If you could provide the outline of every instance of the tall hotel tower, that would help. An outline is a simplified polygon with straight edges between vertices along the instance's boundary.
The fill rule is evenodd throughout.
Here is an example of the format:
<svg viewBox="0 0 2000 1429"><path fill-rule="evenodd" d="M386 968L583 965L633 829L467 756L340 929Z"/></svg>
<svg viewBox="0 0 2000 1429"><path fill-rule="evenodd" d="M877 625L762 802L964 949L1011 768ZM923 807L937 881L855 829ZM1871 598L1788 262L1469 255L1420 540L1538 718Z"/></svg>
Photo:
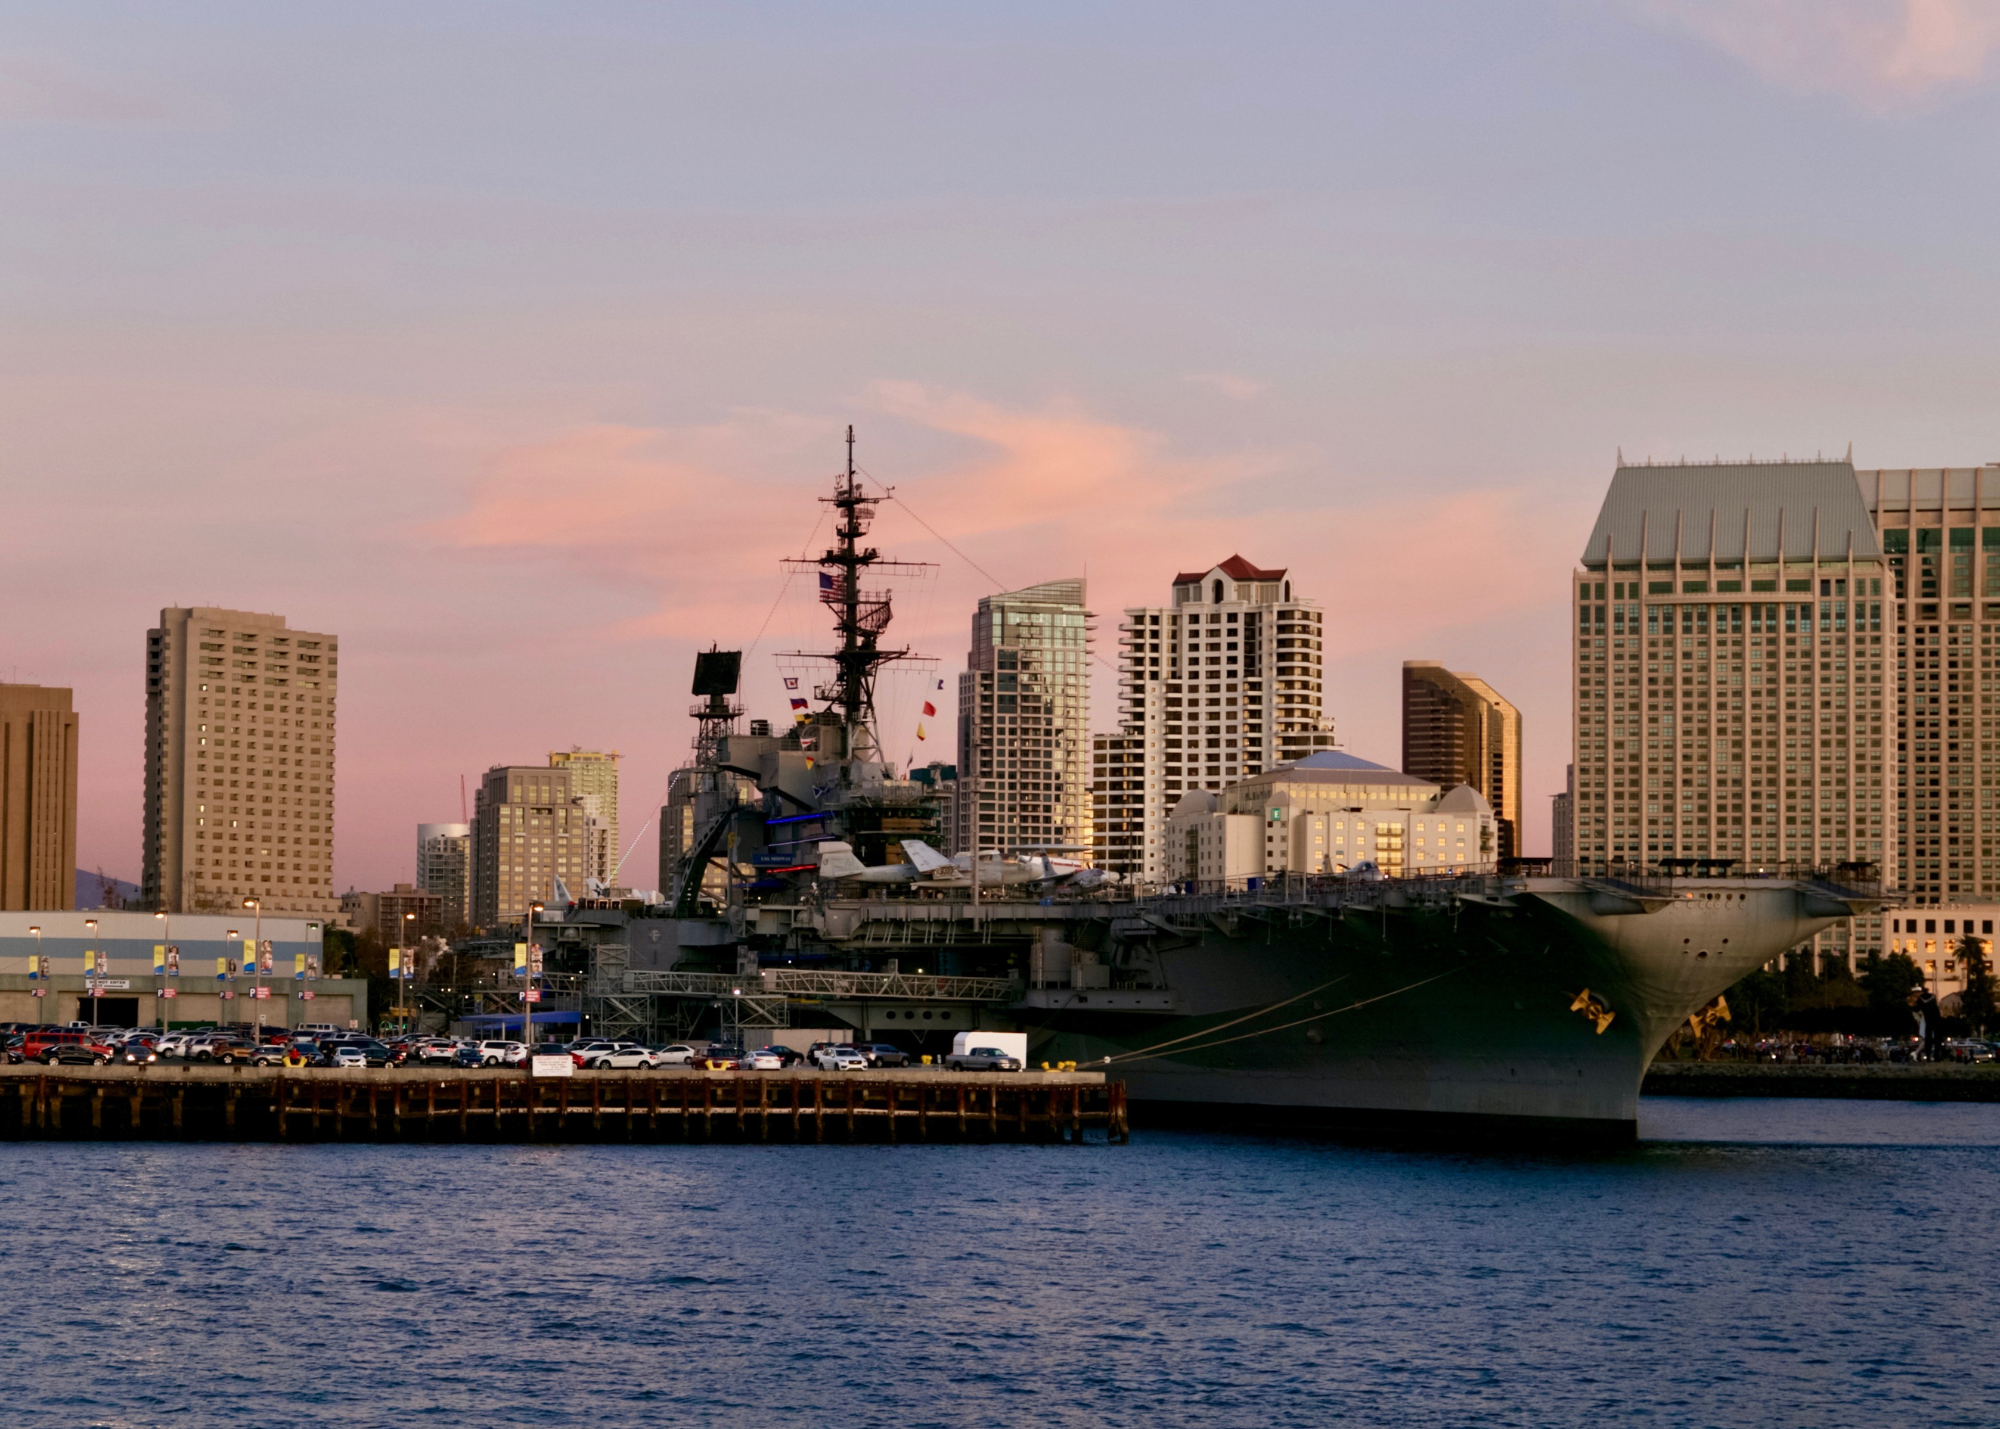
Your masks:
<svg viewBox="0 0 2000 1429"><path fill-rule="evenodd" d="M1313 602L1295 598L1286 570L1261 570L1234 556L1208 570L1176 574L1171 606L1127 609L1120 630L1120 733L1096 738L1094 782L1096 866L1154 884L1169 876L1163 842L1171 809L1188 789L1215 790L1333 745L1334 735L1323 705L1323 615Z"/></svg>
<svg viewBox="0 0 2000 1429"><path fill-rule="evenodd" d="M1996 808L1996 732L2000 730L2000 689L1994 682L1995 643L2000 634L2000 465L1973 468L1863 471L1858 474L1862 495L1875 520L1893 588L1894 652L1887 671L1894 681L1895 799L1889 838L1902 857L1893 865L1911 902L1947 903L2000 894L2000 808Z"/></svg>
<svg viewBox="0 0 2000 1429"><path fill-rule="evenodd" d="M973 621L971 647L958 687L959 751L955 840L960 850L1049 846L1089 849L1091 836L1088 763L1090 614L1085 607L1084 580L1055 581L980 599Z"/></svg>
<svg viewBox="0 0 2000 1429"><path fill-rule="evenodd" d="M1575 856L1581 871L1616 872L1677 858L1733 860L1737 868L1872 862L1893 880L1897 870L1895 765L1885 766L1885 730L1895 730L1896 610L1875 525L1849 462L1621 466L1616 472L1575 577ZM1863 920L1820 939L1823 949L1854 955L1880 945L1880 920Z"/></svg>
<svg viewBox="0 0 2000 1429"><path fill-rule="evenodd" d="M332 884L337 636L289 629L283 616L206 608L166 609L147 639L146 770L142 894L146 907L177 913L240 907L245 899L258 899L266 913L325 918L337 910Z"/></svg>

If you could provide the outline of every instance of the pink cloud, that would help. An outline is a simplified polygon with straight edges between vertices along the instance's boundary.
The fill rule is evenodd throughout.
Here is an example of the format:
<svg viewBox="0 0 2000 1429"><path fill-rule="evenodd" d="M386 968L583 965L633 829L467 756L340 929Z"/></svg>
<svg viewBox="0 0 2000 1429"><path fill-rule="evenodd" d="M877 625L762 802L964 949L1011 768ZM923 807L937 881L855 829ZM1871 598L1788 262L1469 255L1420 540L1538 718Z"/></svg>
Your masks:
<svg viewBox="0 0 2000 1429"><path fill-rule="evenodd" d="M2000 49L2000 0L1643 0L1647 14L1689 30L1776 83L1801 91L1839 93L1877 111L1912 106L1946 92L1982 84L1990 77L1994 53Z"/></svg>

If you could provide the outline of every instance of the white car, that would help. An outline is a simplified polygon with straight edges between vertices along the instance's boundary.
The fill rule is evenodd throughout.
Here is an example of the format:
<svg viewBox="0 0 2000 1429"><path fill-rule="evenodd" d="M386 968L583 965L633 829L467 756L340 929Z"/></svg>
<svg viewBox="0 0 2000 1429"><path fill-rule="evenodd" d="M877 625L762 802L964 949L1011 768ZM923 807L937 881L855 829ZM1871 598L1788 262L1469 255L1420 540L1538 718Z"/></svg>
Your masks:
<svg viewBox="0 0 2000 1429"><path fill-rule="evenodd" d="M366 1068L367 1062L364 1049L353 1046L338 1046L333 1051L332 1066L336 1068Z"/></svg>
<svg viewBox="0 0 2000 1429"><path fill-rule="evenodd" d="M583 1064L585 1068L597 1070L650 1070L660 1065L657 1055L646 1048L635 1044L621 1044L608 1048L600 1048L587 1053Z"/></svg>
<svg viewBox="0 0 2000 1429"><path fill-rule="evenodd" d="M660 1050L657 1055L659 1066L686 1066L693 1060L703 1055L696 1049L685 1044L673 1044Z"/></svg>
<svg viewBox="0 0 2000 1429"><path fill-rule="evenodd" d="M479 1066L486 1067L506 1065L519 1066L526 1061L527 1049L524 1043L507 1040L485 1040L478 1043Z"/></svg>
<svg viewBox="0 0 2000 1429"><path fill-rule="evenodd" d="M867 1063L865 1056L847 1046L838 1046L823 1050L816 1059L817 1066L823 1071L867 1070Z"/></svg>
<svg viewBox="0 0 2000 1429"><path fill-rule="evenodd" d="M154 1050L161 1059L183 1057L186 1044L190 1039L187 1033L170 1033L160 1039Z"/></svg>
<svg viewBox="0 0 2000 1429"><path fill-rule="evenodd" d="M748 1053L740 1062L741 1068L753 1070L781 1070L784 1065L783 1059L775 1053L761 1051Z"/></svg>

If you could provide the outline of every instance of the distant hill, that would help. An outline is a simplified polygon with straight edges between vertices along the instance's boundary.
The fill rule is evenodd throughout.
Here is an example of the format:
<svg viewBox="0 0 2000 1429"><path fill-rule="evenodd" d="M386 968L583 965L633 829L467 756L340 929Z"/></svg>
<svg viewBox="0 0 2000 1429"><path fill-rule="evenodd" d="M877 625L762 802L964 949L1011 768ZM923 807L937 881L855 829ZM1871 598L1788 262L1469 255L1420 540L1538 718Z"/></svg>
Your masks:
<svg viewBox="0 0 2000 1429"><path fill-rule="evenodd" d="M140 890L139 885L89 871L80 869L75 871L75 900L77 909L93 909L109 907L137 907Z"/></svg>

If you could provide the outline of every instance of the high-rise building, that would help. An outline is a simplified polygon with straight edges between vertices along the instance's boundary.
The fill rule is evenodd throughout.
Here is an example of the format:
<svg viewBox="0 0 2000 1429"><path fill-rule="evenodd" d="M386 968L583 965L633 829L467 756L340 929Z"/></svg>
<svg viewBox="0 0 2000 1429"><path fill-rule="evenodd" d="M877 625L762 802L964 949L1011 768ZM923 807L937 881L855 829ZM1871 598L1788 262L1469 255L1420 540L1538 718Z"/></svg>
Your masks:
<svg viewBox="0 0 2000 1429"><path fill-rule="evenodd" d="M585 812L572 790L570 769L532 766L497 766L487 770L475 795L473 838L473 902L475 926L487 930L523 922L529 903L550 904L555 896L554 881L559 877L573 897L584 896Z"/></svg>
<svg viewBox="0 0 2000 1429"><path fill-rule="evenodd" d="M1778 462L1621 466L1616 472L1572 584L1575 619L1575 855L1580 868L1613 871L1677 859L1726 859L1739 867L1867 862L1896 877L1896 786L1884 777L1885 727L1896 728L1893 644L1884 682L1884 561L1871 516L1849 462ZM1856 955L1881 946L1879 917L1820 936L1821 949ZM1943 688L1924 704L1927 743L1950 743ZM1970 672L1969 632L1955 649ZM1924 646L1927 662L1948 648Z"/></svg>
<svg viewBox="0 0 2000 1429"><path fill-rule="evenodd" d="M939 851L948 855L957 853L956 836L958 825L958 774L956 765L940 761L933 761L927 765L913 765L908 772L911 781L925 786L936 795L939 811Z"/></svg>
<svg viewBox="0 0 2000 1429"><path fill-rule="evenodd" d="M1120 736L1140 741L1123 745L1124 763L1114 766L1106 746L1106 782L1124 784L1124 790L1105 789L1106 811L1115 825L1099 846L1112 867L1154 884L1167 878L1167 818L1185 790L1217 789L1334 746L1333 722L1323 713L1323 615L1312 601L1295 598L1286 569L1262 570L1234 556L1208 570L1176 574L1169 606L1128 608L1120 628Z"/></svg>
<svg viewBox="0 0 2000 1429"><path fill-rule="evenodd" d="M325 917L337 910L333 890L335 718L339 640L331 634L291 630L282 616L208 608L165 609L147 644L147 727L142 899L146 907L176 912L229 908L257 898L266 913Z"/></svg>
<svg viewBox="0 0 2000 1429"><path fill-rule="evenodd" d="M1993 802L2000 734L2000 705L1996 705L1995 646L2000 637L2000 464L1980 467L1862 471L1856 474L1886 557L1895 645L1885 663L1884 702L1893 683L1893 815L1889 824L1891 847L1900 845L1900 883L1913 904L1951 904L2000 893L2000 810Z"/></svg>
<svg viewBox="0 0 2000 1429"><path fill-rule="evenodd" d="M438 919L446 933L471 924L472 852L472 825L464 823L418 824L417 836L416 887L437 897L439 901Z"/></svg>
<svg viewBox="0 0 2000 1429"><path fill-rule="evenodd" d="M75 878L79 727L70 689L0 682L0 911L65 910L75 907Z"/></svg>
<svg viewBox="0 0 2000 1429"><path fill-rule="evenodd" d="M1098 734L1092 735L1093 866L1129 879L1142 873L1145 790L1145 736L1140 733Z"/></svg>
<svg viewBox="0 0 2000 1429"><path fill-rule="evenodd" d="M1522 738L1519 710L1476 675L1451 672L1435 661L1406 661L1402 669L1403 771L1450 789L1463 783L1481 792L1493 810L1497 821L1499 859L1520 857Z"/></svg>
<svg viewBox="0 0 2000 1429"><path fill-rule="evenodd" d="M1552 853L1557 872L1565 873L1574 867L1575 851L1575 765L1570 763L1566 768L1566 790L1552 796Z"/></svg>
<svg viewBox="0 0 2000 1429"><path fill-rule="evenodd" d="M579 799L586 819L584 876L609 886L616 883L620 858L618 800L618 762L621 756L617 751L606 753L573 747L569 752L550 752L550 767L569 770L573 797Z"/></svg>
<svg viewBox="0 0 2000 1429"><path fill-rule="evenodd" d="M971 647L958 689L959 746L955 843L961 851L976 848L1091 847L1088 679L1092 617L1085 607L1084 580L1055 581L980 599L972 624Z"/></svg>

